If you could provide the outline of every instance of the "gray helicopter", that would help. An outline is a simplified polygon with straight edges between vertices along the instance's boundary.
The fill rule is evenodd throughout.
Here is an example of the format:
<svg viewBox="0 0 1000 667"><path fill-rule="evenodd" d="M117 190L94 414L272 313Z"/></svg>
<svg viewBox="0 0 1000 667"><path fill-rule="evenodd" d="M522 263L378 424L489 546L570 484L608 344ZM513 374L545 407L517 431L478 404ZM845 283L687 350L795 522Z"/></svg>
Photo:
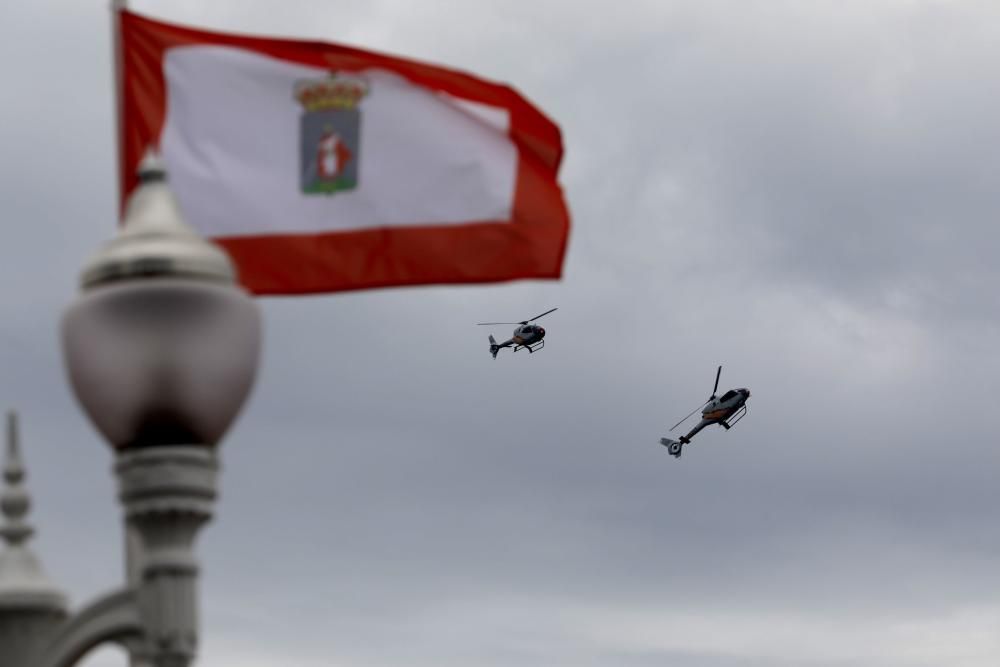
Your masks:
<svg viewBox="0 0 1000 667"><path fill-rule="evenodd" d="M701 409L702 419L689 432L678 440L666 438L661 438L660 443L668 448L669 453L678 459L681 455L683 445L689 443L695 434L707 426L713 424L721 424L727 431L746 415L748 410L746 404L751 392L746 388L733 389L728 391L720 397L716 396L722 366L719 366L712 395L707 402L698 407L670 429L672 431Z"/></svg>
<svg viewBox="0 0 1000 667"><path fill-rule="evenodd" d="M500 348L513 347L514 352L524 348L531 353L544 347L544 337L546 332L544 328L530 323L558 309L554 308L531 319L519 322L504 322L476 323L480 326L486 326L512 324L520 325L515 329L511 338L503 343L497 343L493 336L489 334L490 352L495 360Z"/></svg>

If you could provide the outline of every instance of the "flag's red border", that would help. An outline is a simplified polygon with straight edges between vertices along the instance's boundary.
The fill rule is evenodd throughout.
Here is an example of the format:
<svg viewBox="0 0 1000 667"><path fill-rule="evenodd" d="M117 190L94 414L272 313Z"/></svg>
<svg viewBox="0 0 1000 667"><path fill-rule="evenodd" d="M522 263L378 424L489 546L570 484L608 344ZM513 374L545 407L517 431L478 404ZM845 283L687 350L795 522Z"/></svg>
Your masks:
<svg viewBox="0 0 1000 667"><path fill-rule="evenodd" d="M158 144L166 114L166 87L163 70L164 52L171 47L198 44L228 45L302 64L352 71L375 67L391 70L418 84L466 99L508 109L510 116L510 136L518 150L519 157L512 220L476 221L458 225L384 228L350 232L215 238L235 260L245 287L258 294L285 294L342 291L399 285L490 282L527 278L559 278L568 239L569 215L556 177L563 151L559 128L511 87L479 79L462 72L333 44L213 33L159 22L122 10L119 15L122 63L120 177L124 199L137 183L135 170L147 146Z"/></svg>

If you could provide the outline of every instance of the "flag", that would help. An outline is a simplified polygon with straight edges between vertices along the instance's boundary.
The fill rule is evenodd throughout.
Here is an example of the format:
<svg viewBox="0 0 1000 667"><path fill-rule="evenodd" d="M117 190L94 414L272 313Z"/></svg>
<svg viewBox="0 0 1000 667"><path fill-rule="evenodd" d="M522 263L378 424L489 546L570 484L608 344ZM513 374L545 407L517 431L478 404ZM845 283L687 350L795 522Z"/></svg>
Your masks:
<svg viewBox="0 0 1000 667"><path fill-rule="evenodd" d="M119 13L121 191L124 199L137 184L135 170L147 147L157 147L167 165L169 181L188 223L229 251L245 287L256 294L299 294L401 285L494 282L522 278L559 278L568 235L569 215L557 177L563 151L559 127L511 87L450 69L340 45L215 33L158 22L124 10Z"/></svg>

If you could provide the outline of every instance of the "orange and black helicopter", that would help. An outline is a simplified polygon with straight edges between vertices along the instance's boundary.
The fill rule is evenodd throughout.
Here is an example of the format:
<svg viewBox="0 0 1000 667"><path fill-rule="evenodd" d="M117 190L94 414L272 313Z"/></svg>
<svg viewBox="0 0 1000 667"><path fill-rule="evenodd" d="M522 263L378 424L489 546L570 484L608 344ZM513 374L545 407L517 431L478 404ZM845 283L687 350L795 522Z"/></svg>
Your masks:
<svg viewBox="0 0 1000 667"><path fill-rule="evenodd" d="M689 443L694 435L707 426L713 424L721 424L727 431L744 417L748 411L746 403L751 394L748 388L731 389L720 397L716 396L722 366L719 366L712 395L706 402L690 413L669 430L672 431L701 409L703 419L688 432L678 440L666 438L661 438L660 443L667 447L670 454L677 458L681 456L683 445Z"/></svg>
<svg viewBox="0 0 1000 667"><path fill-rule="evenodd" d="M497 343L493 336L489 334L490 352L495 359L500 348L513 347L514 352L525 347L531 353L544 347L544 337L546 332L544 328L530 323L558 309L554 308L531 319L519 322L504 322L476 323L480 326L486 326L512 324L520 325L515 329L511 338L503 343Z"/></svg>

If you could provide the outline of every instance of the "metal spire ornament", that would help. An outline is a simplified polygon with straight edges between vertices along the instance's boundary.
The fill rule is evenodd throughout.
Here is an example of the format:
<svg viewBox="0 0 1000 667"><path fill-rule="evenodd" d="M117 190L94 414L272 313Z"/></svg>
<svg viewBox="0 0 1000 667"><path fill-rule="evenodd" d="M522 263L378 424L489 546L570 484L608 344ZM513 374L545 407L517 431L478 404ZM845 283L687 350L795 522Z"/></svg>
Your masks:
<svg viewBox="0 0 1000 667"><path fill-rule="evenodd" d="M66 607L66 597L46 576L38 559L28 544L35 531L26 519L30 509L30 497L24 485L25 471L19 445L16 413L10 412L7 416L7 432L6 455L3 469L4 487L0 497L3 522L0 526L0 536L5 544L5 549L0 554L0 611L14 609L28 609L42 611L63 612Z"/></svg>

